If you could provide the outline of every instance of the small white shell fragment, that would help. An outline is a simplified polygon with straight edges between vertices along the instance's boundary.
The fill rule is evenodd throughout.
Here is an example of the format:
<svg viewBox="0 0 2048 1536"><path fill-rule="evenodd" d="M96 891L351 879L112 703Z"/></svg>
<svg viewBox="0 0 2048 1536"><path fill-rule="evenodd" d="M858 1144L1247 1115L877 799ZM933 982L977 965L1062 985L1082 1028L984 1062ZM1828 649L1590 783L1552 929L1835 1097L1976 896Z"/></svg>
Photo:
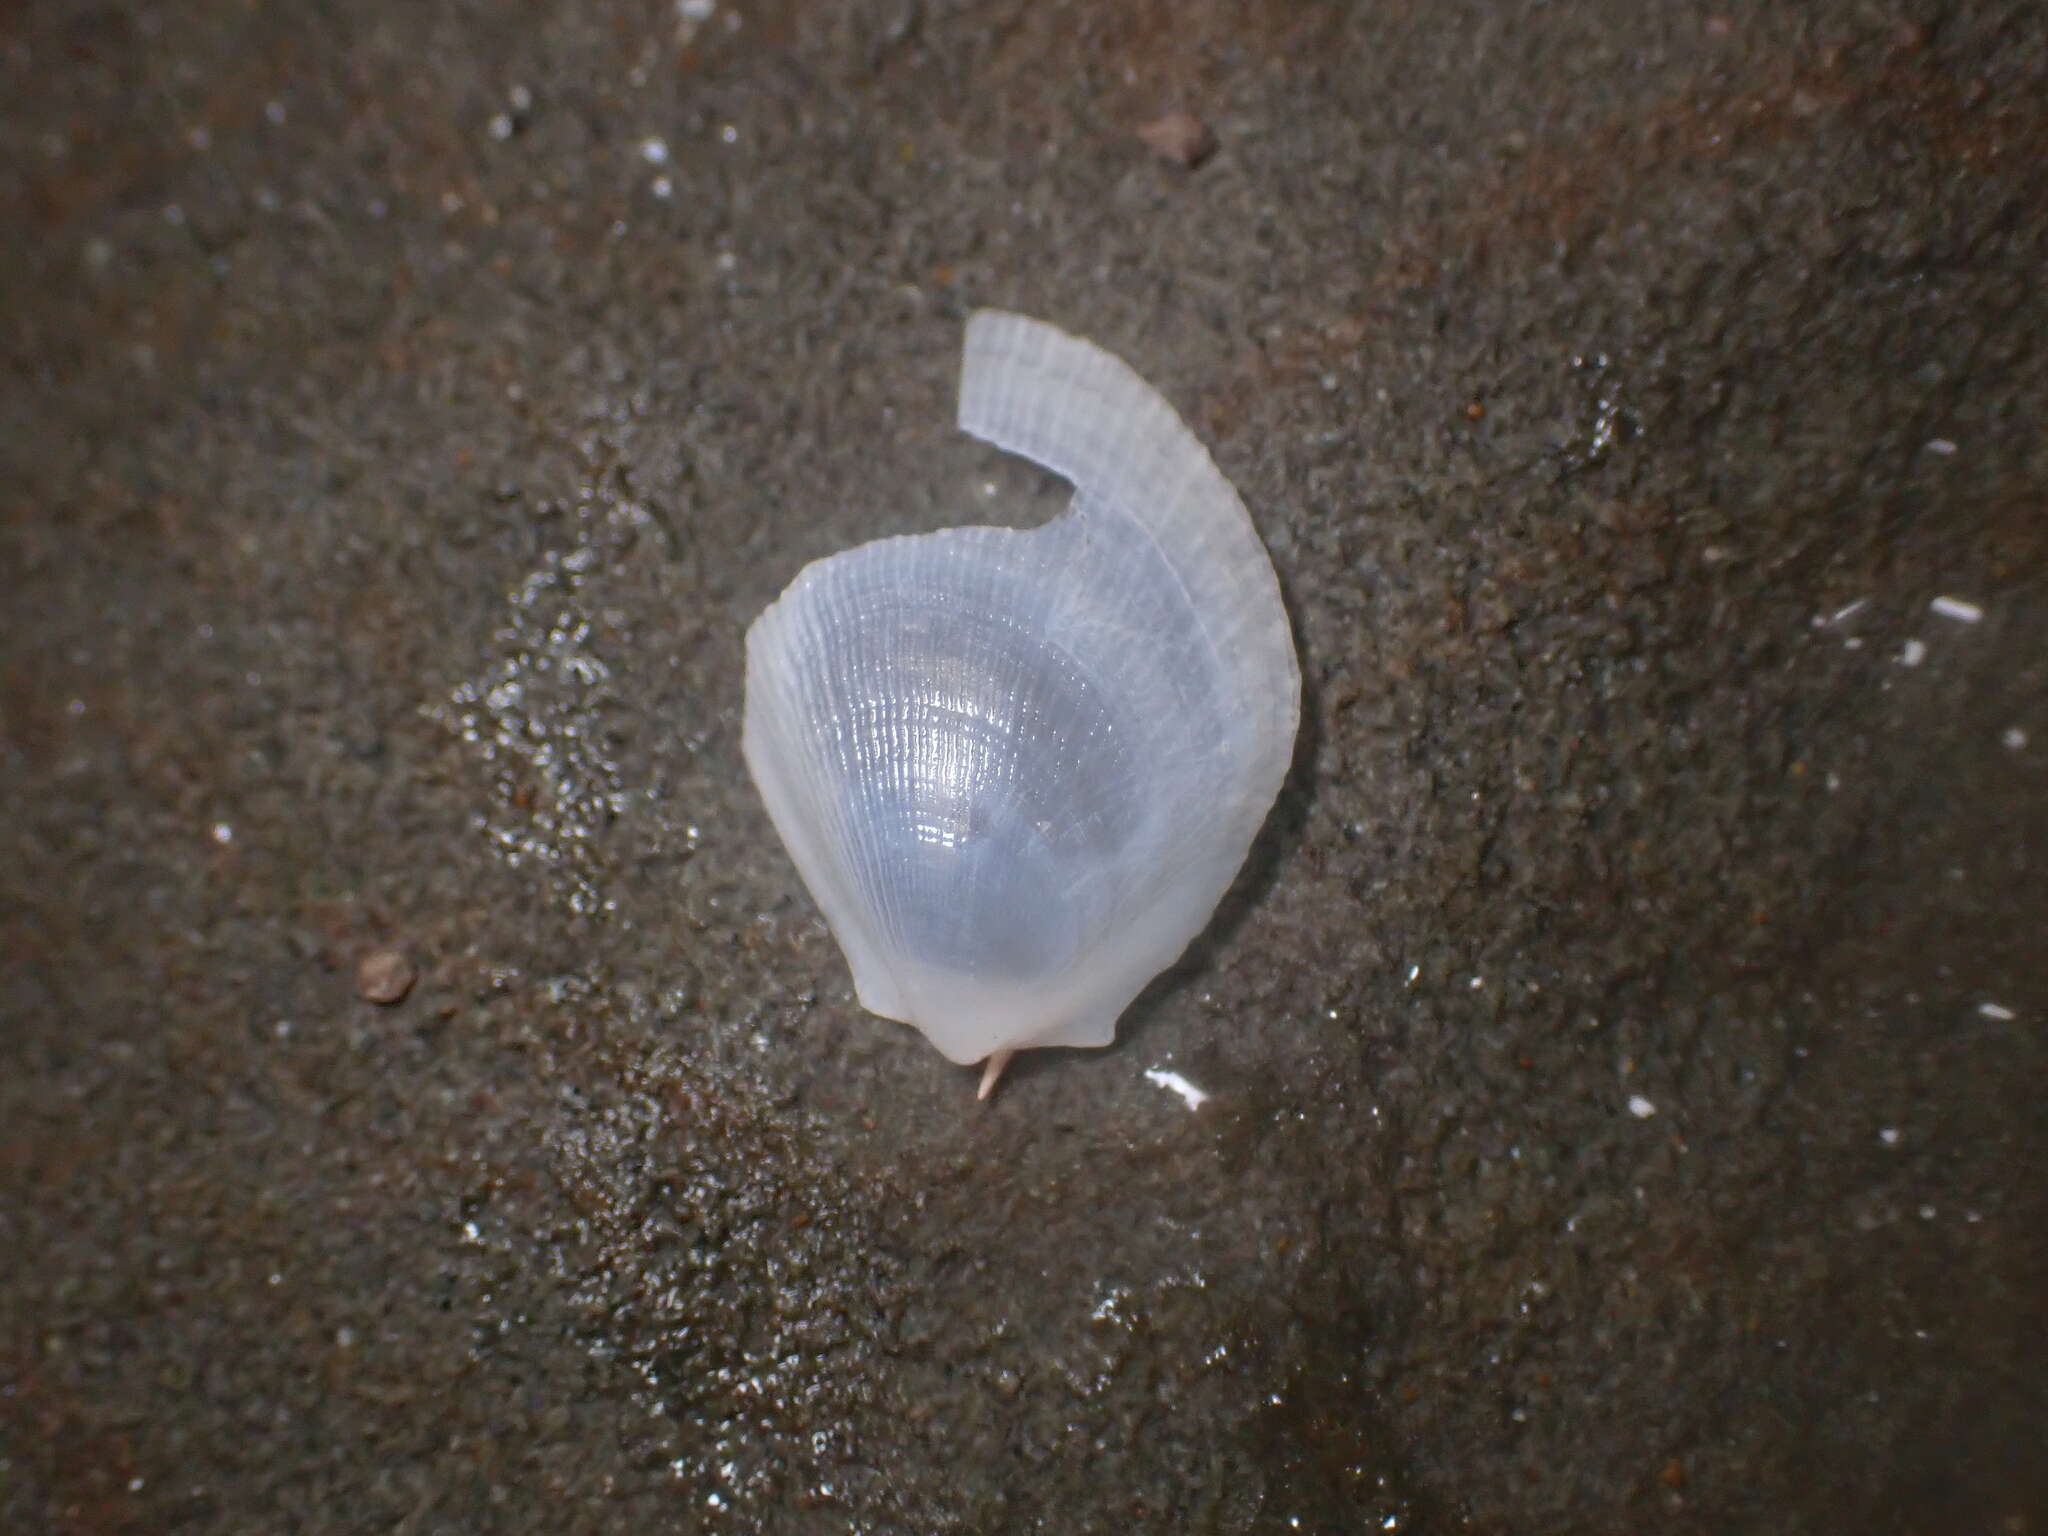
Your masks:
<svg viewBox="0 0 2048 1536"><path fill-rule="evenodd" d="M1975 624L1983 618L1983 609L1976 603L1948 595L1940 595L1930 601L1930 610L1937 615L1960 623Z"/></svg>
<svg viewBox="0 0 2048 1536"><path fill-rule="evenodd" d="M1179 1096L1190 1111L1198 1110L1210 1096L1207 1092L1197 1087L1179 1073L1161 1069L1147 1069L1143 1074L1148 1081Z"/></svg>
<svg viewBox="0 0 2048 1536"><path fill-rule="evenodd" d="M2012 1020L2017 1016L2013 1010L1996 1002L1986 1001L1978 1005L1978 1013L1986 1019L2003 1022Z"/></svg>
<svg viewBox="0 0 2048 1536"><path fill-rule="evenodd" d="M1917 638L1909 638L1904 642L1899 659L1900 664L1909 667L1918 667L1924 661L1927 651L1926 643Z"/></svg>
<svg viewBox="0 0 2048 1536"><path fill-rule="evenodd" d="M1629 1097L1627 1106L1631 1115L1639 1119L1646 1119L1654 1116L1658 1112L1655 1103L1638 1093Z"/></svg>
<svg viewBox="0 0 2048 1536"><path fill-rule="evenodd" d="M1238 495L1170 405L1124 363L1089 343L1026 317L982 310L967 324L958 412L962 429L1065 476L1077 489L1067 512L1031 531L976 526L877 541L808 565L748 630L743 752L774 824L845 954L864 1008L915 1025L953 1062L988 1061L984 1093L1017 1048L1108 1045L1122 1010L1205 926L1275 798L1292 756L1299 714L1299 670L1274 570Z"/></svg>

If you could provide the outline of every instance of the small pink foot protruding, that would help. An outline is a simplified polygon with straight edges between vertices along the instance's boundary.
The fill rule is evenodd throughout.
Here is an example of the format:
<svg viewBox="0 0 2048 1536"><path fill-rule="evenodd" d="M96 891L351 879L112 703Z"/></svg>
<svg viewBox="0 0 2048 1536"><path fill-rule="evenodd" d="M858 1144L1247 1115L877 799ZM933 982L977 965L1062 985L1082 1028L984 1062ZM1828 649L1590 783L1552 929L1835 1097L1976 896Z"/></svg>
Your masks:
<svg viewBox="0 0 2048 1536"><path fill-rule="evenodd" d="M986 1100L991 1094L1004 1070L1015 1053L1013 1050L997 1050L986 1057L983 1075L977 1093L977 1100Z"/></svg>

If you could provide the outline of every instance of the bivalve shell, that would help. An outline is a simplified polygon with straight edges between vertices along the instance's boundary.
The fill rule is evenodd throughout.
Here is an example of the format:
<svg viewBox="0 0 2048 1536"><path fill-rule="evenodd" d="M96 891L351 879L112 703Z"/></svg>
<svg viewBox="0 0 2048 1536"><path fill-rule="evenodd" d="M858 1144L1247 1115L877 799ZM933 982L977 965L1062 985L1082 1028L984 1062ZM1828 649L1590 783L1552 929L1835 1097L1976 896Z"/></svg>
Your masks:
<svg viewBox="0 0 2048 1536"><path fill-rule="evenodd" d="M1204 927L1240 865L1288 770L1299 717L1299 670L1274 570L1238 495L1169 404L1121 360L1048 324L985 310L967 324L958 424L1069 479L1077 490L1066 513L1028 532L978 526L880 540L806 566L748 633L744 754L775 825L846 955L864 1008L917 1026L951 1061L1000 1063L1017 1048L1107 1045L1124 1008Z"/></svg>

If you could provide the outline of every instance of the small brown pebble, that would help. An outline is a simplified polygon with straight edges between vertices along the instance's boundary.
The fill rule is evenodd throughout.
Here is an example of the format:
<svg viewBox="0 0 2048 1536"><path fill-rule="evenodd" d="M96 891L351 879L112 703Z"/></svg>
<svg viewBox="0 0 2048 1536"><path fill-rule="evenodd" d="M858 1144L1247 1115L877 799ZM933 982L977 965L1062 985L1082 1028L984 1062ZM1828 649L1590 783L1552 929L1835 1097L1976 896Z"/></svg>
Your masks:
<svg viewBox="0 0 2048 1536"><path fill-rule="evenodd" d="M415 983L417 972L412 963L402 951L393 947L374 951L363 957L357 967L356 984L360 997L380 1005L393 1005L403 1000Z"/></svg>
<svg viewBox="0 0 2048 1536"><path fill-rule="evenodd" d="M1678 1459L1672 1457L1664 1464L1659 1474L1660 1481L1667 1487L1675 1490L1683 1487L1686 1481L1685 1473L1682 1465Z"/></svg>
<svg viewBox="0 0 2048 1536"><path fill-rule="evenodd" d="M1185 110L1177 109L1139 127L1136 136L1161 157L1189 169L1196 168L1214 154L1219 145L1215 136L1201 120Z"/></svg>
<svg viewBox="0 0 2048 1536"><path fill-rule="evenodd" d="M1468 420L1476 422L1483 418L1485 411L1485 406L1481 401L1474 399L1465 406L1464 414Z"/></svg>

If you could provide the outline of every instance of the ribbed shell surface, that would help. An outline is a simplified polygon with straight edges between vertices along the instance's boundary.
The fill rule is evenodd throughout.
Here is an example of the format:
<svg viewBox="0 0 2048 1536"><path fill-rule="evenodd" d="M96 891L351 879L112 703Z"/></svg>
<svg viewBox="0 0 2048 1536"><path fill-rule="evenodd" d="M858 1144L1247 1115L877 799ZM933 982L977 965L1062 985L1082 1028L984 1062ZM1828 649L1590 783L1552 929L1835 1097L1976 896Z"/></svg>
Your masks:
<svg viewBox="0 0 2048 1536"><path fill-rule="evenodd" d="M1030 532L976 526L878 541L809 565L748 632L744 752L772 819L847 956L864 1007L915 1025L957 1063L1028 1046L1108 1044L1122 1009L1202 928L1237 870L1287 771L1298 718L1299 675L1273 569L1237 495L1168 404L1120 360L1047 324L987 310L969 320L963 365L959 425L1070 479L1077 492L1067 513Z"/></svg>

